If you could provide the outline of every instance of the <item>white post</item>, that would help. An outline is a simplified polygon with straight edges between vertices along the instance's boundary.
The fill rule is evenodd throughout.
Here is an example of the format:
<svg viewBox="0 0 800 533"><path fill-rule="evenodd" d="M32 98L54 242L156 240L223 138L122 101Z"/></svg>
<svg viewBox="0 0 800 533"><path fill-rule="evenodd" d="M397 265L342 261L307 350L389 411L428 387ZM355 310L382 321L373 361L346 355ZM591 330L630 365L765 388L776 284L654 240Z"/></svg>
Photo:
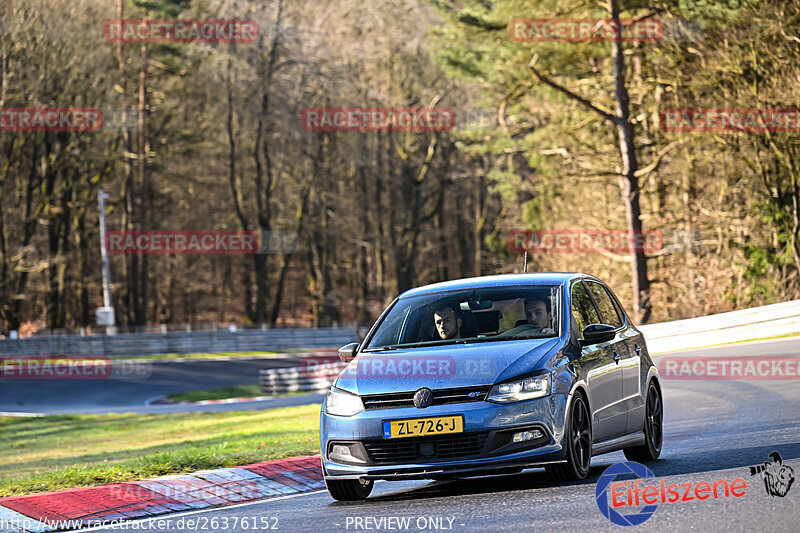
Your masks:
<svg viewBox="0 0 800 533"><path fill-rule="evenodd" d="M105 199L109 197L101 188L98 192L99 216L101 248L103 288L103 307L97 309L97 318L98 324L107 326L106 333L112 335L116 333L114 311L111 298L111 290L110 269L106 243Z"/></svg>

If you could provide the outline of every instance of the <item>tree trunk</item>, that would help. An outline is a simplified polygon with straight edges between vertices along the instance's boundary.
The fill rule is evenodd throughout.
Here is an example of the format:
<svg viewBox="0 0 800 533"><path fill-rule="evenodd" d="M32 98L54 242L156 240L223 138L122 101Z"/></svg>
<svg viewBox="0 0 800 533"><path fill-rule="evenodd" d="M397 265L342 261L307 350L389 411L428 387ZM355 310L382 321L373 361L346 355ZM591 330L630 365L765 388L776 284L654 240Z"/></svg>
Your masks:
<svg viewBox="0 0 800 533"><path fill-rule="evenodd" d="M86 227L86 214L83 210L76 218L76 229L75 234L78 269L78 286L79 323L81 327L89 327L92 323L92 318L90 306L89 282L90 276L88 262L89 251Z"/></svg>
<svg viewBox="0 0 800 533"><path fill-rule="evenodd" d="M357 287L358 301L357 306L358 310L356 315L359 321L368 321L369 315L367 310L370 296L369 285L369 254L368 243L370 230L368 207L360 202L356 201L356 207L358 224L357 251L357 269L355 283ZM360 197L367 197L368 192L367 181L367 167L365 162L362 160L357 163L356 174L357 179L356 190ZM362 135L360 146L362 157L366 157L367 152L366 139Z"/></svg>
<svg viewBox="0 0 800 533"><path fill-rule="evenodd" d="M619 182L626 209L627 228L632 240L642 229L640 206L640 194L637 173L638 169L633 130L630 120L629 99L625 79L624 52L622 45L622 32L618 31L616 39L612 43L613 74L615 86L615 115L603 110L588 100L539 73L535 66L539 55L534 55L530 63L531 71L539 81L553 88L596 113L617 126L622 166ZM635 320L639 323L646 323L650 317L651 306L649 296L649 284L645 251L634 247L631 253L631 261L634 313ZM620 26L618 0L608 0L608 5L612 20Z"/></svg>
<svg viewBox="0 0 800 533"><path fill-rule="evenodd" d="M117 48L119 65L122 108L122 120L123 160L125 164L125 177L123 189L123 196L125 204L123 215L122 226L125 231L130 231L135 227L136 207L133 160L130 156L133 152L133 142L131 132L128 126L128 74L123 44L119 43ZM125 277L126 281L125 306L126 323L131 324L136 323L134 311L137 307L137 289L139 277L139 256L135 254L126 254L125 259ZM120 20L124 19L124 0L117 0L117 16Z"/></svg>
<svg viewBox="0 0 800 533"><path fill-rule="evenodd" d="M20 263L26 259L24 253L31 241L38 223L38 214L33 212L33 201L34 193L38 190L42 180L42 176L38 171L39 148L40 144L35 142L32 146L32 151L30 169L26 182L25 205L25 211L22 241L20 247L24 255L19 259ZM19 330L22 320L24 299L20 297L15 297L9 313L8 321L10 330ZM17 283L15 295L24 295L29 274L28 269L23 269L20 273ZM46 202L43 197L40 202Z"/></svg>
<svg viewBox="0 0 800 533"><path fill-rule="evenodd" d="M232 65L229 57L226 66L226 87L227 107L226 128L228 143L228 179L235 212L243 231L250 231L250 223L243 209L244 202L240 177L237 173L236 158L236 137L234 129L234 109L232 75ZM243 302L244 314L250 322L257 322L253 306L251 270L246 265L250 258L242 262L245 266L242 270Z"/></svg>
<svg viewBox="0 0 800 533"><path fill-rule="evenodd" d="M294 253L284 254L282 265L278 279L272 310L270 316L270 324L276 325L279 316L285 282L285 279ZM311 179L309 179L303 189L300 196L300 200L296 215L296 234L299 238L301 234L308 209L308 203L311 190Z"/></svg>
<svg viewBox="0 0 800 533"><path fill-rule="evenodd" d="M5 220L5 216L3 208L3 194L10 165L6 165L0 172L0 297L4 303L0 305L0 320L7 320L8 306L7 302L9 301L8 257L6 239ZM5 106L7 84L8 56L4 47L0 53L0 110ZM15 138L12 138L6 160L10 161L15 143Z"/></svg>
<svg viewBox="0 0 800 533"><path fill-rule="evenodd" d="M273 75L277 59L277 50L283 13L283 0L278 0L275 28L268 60L264 68L263 78L263 89L254 156L256 167L256 189L255 194L257 205L257 213L258 227L262 234L271 231L272 217L272 194L276 185L275 181L269 136L270 95ZM267 301L269 297L269 256L257 253L254 257L256 284L255 318L257 323L265 323L267 319ZM260 47L263 47L263 40L259 39Z"/></svg>
<svg viewBox="0 0 800 533"><path fill-rule="evenodd" d="M484 213L486 183L484 174L480 173L477 178L477 187L475 191L474 205L475 217L473 235L474 257L474 276L482 276L482 246L483 230L485 222Z"/></svg>
<svg viewBox="0 0 800 533"><path fill-rule="evenodd" d="M641 234L642 228L640 206L640 194L637 174L638 166L635 147L633 127L630 121L629 98L625 80L624 52L622 44L622 34L620 30L612 44L612 54L614 69L616 124L618 130L622 163L622 175L619 180L625 204L628 230L632 237ZM650 319L651 306L649 296L649 283L645 250L633 248L631 258L634 313L637 323L645 323ZM615 23L620 24L619 0L609 0L608 4L611 18Z"/></svg>
<svg viewBox="0 0 800 533"><path fill-rule="evenodd" d="M697 299L696 294L695 271L696 259L694 253L694 236L692 215L691 210L692 209L693 195L692 178L694 163L688 149L684 151L687 164L687 168L683 169L683 190L682 199L684 215L684 255L686 274L686 278L688 289L688 300L689 306L687 316L692 317L697 316Z"/></svg>
<svg viewBox="0 0 800 533"><path fill-rule="evenodd" d="M385 236L383 222L383 215L384 211L383 206L383 178L386 168L384 164L383 149L383 134L379 131L376 136L376 160L377 172L375 176L374 205L374 221L373 226L375 229L374 237L375 247L375 283L378 294L385 294L385 271L386 269L384 251L385 247L384 242Z"/></svg>
<svg viewBox="0 0 800 533"><path fill-rule="evenodd" d="M141 47L141 61L139 79L138 126L139 130L139 170L141 185L140 225L139 229L148 230L148 212L150 200L150 186L147 160L149 151L149 145L146 116L147 110L147 80L149 59L147 44L143 43ZM141 259L141 266L137 291L137 307L134 312L136 325L146 326L147 322L148 282L148 254L142 254Z"/></svg>
<svg viewBox="0 0 800 533"><path fill-rule="evenodd" d="M792 218L792 231L791 242L794 261L799 272L800 270L800 185L798 182L797 170L790 156L787 159L791 181L791 188L792 206L791 210Z"/></svg>

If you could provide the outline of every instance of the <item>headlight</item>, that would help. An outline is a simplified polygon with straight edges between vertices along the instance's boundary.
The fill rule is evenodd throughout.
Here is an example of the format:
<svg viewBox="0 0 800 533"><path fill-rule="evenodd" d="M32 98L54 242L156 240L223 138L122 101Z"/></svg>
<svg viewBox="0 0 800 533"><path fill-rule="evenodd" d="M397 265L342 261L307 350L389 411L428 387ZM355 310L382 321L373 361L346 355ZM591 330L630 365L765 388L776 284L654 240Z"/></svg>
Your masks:
<svg viewBox="0 0 800 533"><path fill-rule="evenodd" d="M550 375L547 374L495 385L491 390L486 400L498 403L508 403L546 396L549 392L550 388Z"/></svg>
<svg viewBox="0 0 800 533"><path fill-rule="evenodd" d="M365 410L362 400L359 396L334 387L332 387L326 399L326 413L334 415L345 416L352 416Z"/></svg>

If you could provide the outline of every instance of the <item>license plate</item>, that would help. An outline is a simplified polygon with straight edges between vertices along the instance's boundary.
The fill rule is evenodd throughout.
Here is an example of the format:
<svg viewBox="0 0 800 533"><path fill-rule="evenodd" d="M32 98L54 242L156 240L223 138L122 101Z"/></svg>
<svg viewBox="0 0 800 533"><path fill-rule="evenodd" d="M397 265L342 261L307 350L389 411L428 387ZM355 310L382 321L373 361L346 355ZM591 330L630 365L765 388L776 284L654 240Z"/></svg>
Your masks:
<svg viewBox="0 0 800 533"><path fill-rule="evenodd" d="M463 415L457 415L453 416L435 417L387 421L383 421L383 434L384 438L397 438L419 436L454 433L459 433L463 432Z"/></svg>

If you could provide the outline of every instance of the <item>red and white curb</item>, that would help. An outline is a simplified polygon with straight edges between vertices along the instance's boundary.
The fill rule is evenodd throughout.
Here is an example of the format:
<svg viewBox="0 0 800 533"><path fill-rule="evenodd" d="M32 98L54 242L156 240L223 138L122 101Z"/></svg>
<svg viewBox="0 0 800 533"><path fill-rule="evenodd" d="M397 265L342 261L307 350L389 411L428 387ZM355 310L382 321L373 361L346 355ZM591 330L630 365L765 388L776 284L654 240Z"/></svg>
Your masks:
<svg viewBox="0 0 800 533"><path fill-rule="evenodd" d="M81 528L121 520L149 517L167 513L247 502L277 496L314 491L324 488L319 455L268 461L239 467L200 471L190 474L166 476L147 480L0 498L0 533L35 533Z"/></svg>

